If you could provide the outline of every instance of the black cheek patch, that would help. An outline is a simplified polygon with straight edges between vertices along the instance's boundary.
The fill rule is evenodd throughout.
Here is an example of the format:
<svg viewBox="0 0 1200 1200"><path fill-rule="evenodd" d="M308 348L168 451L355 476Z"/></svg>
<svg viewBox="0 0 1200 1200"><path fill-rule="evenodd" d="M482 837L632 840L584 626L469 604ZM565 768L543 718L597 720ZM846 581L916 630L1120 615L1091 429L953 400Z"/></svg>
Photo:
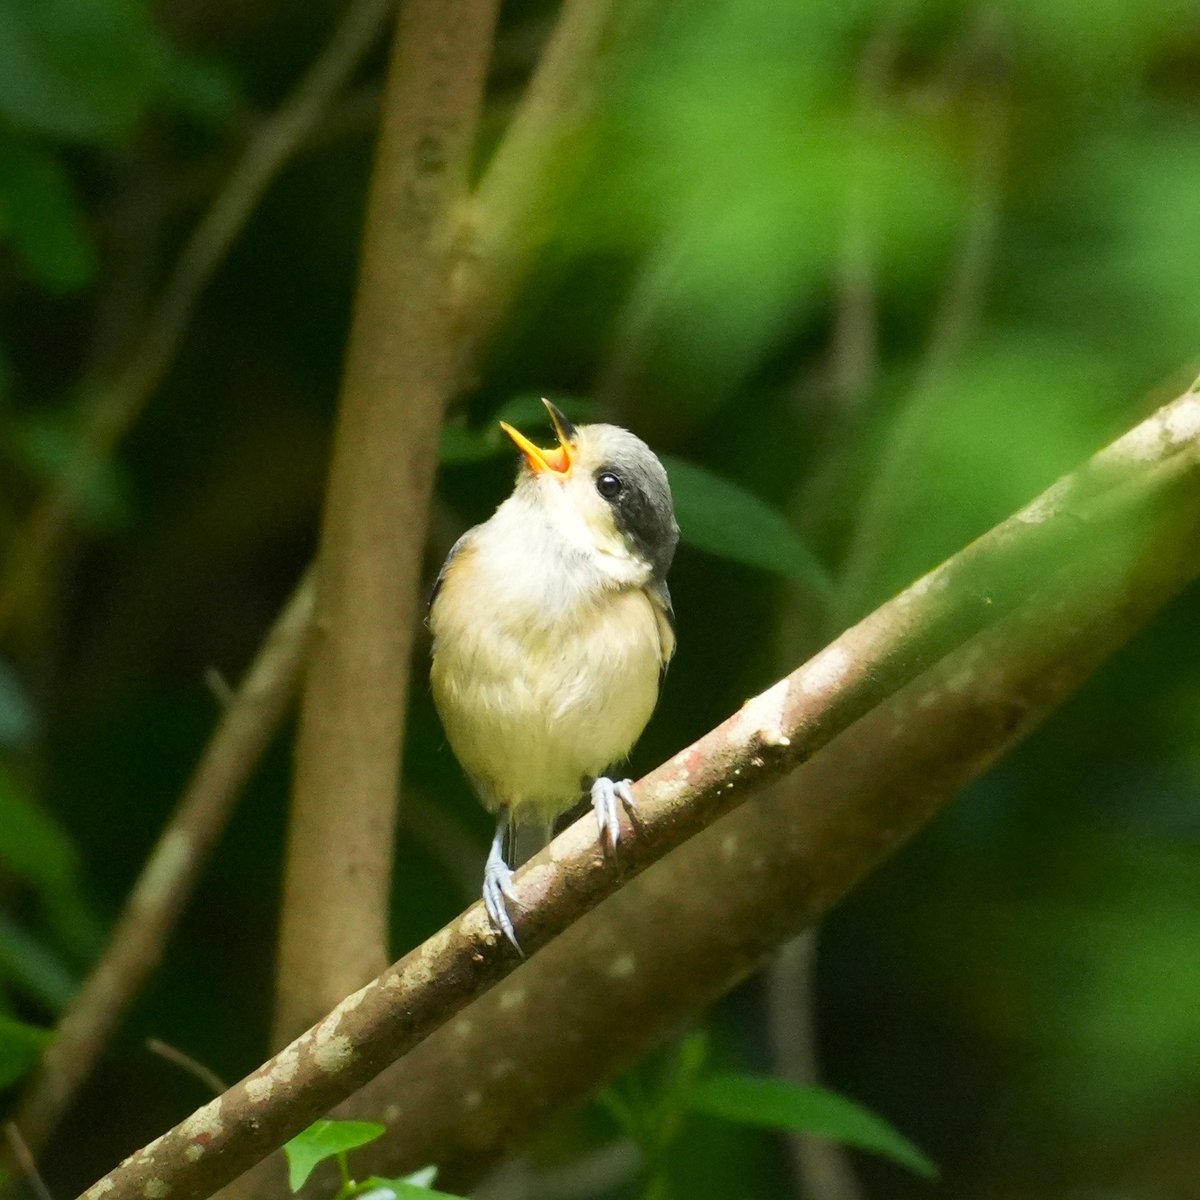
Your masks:
<svg viewBox="0 0 1200 1200"><path fill-rule="evenodd" d="M673 556L677 535L668 497L664 496L656 504L651 492L652 482L626 472L625 486L621 493L610 501L617 526L642 558L653 566L657 574L664 576Z"/></svg>

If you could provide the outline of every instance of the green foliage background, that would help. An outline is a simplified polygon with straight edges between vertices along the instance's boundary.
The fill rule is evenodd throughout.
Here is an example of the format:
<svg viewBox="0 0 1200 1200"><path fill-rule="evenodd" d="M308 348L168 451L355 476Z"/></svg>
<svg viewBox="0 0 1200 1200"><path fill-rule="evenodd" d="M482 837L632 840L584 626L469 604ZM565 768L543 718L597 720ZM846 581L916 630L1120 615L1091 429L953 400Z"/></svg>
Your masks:
<svg viewBox="0 0 1200 1200"><path fill-rule="evenodd" d="M497 413L541 395L632 426L670 458L686 537L672 578L681 642L663 702L632 763L643 769L702 732L839 628L997 520L1190 379L1200 351L1200 8L1186 0L692 0L647 6L644 33L614 67L597 120L572 143L536 267L447 437L430 569L455 532L484 517L509 488L513 458L491 434ZM1002 764L835 914L822 935L816 997L826 1083L889 1118L941 1166L939 1186L877 1161L855 1160L871 1196L1187 1200L1200 1192L1200 680L1196 594L1183 597L1040 734ZM208 290L165 386L83 496L76 530L0 650L0 1088L18 1077L88 966L215 720L205 669L236 678L311 552L349 310L383 50L266 197ZM167 268L259 116L278 102L326 38L339 6L197 0L0 0L0 554L8 562L30 504L70 462L93 387L138 344ZM55 1142L46 1167L55 1194L68 1195L205 1098L196 1083L143 1048L156 1035L234 1079L264 1055L288 770L284 739L257 776L156 977ZM465 903L489 833L417 684L405 767L413 799L399 852L395 949L411 946ZM794 1195L780 1142L693 1117L656 1168L667 1195ZM493 138L517 97L555 6L515 0L505 5L486 123ZM760 989L750 985L711 1016L716 1056L732 1070L771 1070ZM565 1122L538 1151L554 1161L609 1135L612 1117L596 1110Z"/></svg>

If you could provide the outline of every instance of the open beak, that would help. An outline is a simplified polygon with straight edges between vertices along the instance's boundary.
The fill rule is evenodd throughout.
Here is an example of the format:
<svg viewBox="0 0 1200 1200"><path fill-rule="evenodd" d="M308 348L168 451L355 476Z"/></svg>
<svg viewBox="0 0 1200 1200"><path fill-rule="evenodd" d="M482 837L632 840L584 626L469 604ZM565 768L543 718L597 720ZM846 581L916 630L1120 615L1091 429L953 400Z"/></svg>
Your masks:
<svg viewBox="0 0 1200 1200"><path fill-rule="evenodd" d="M576 434L575 428L566 416L548 400L542 399L552 421L559 444L554 450L542 450L508 423L501 421L500 425L523 453L531 469L536 473L550 471L563 476L569 473L576 456L574 441Z"/></svg>

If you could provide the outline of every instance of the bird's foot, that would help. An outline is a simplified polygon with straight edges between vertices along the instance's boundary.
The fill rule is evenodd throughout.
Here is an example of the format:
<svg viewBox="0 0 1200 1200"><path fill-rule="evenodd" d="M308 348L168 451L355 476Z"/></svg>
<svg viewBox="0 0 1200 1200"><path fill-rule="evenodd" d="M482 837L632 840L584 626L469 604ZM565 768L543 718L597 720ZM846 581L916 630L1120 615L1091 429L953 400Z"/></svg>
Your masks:
<svg viewBox="0 0 1200 1200"><path fill-rule="evenodd" d="M516 899L512 889L513 872L505 860L504 845L509 823L509 817L505 813L499 822L485 866L482 896L486 911L494 927L505 936L523 957L523 952L516 936L512 920L507 910L506 899Z"/></svg>
<svg viewBox="0 0 1200 1200"><path fill-rule="evenodd" d="M591 802L598 821L601 845L615 854L620 835L620 826L618 802L633 819L635 807L631 780L614 781L606 777L598 777L591 786Z"/></svg>
<svg viewBox="0 0 1200 1200"><path fill-rule="evenodd" d="M503 934L520 953L521 948L515 933L513 923L507 909L506 900L516 899L511 886L513 871L502 861L488 861L485 869L482 896L486 911L494 927Z"/></svg>

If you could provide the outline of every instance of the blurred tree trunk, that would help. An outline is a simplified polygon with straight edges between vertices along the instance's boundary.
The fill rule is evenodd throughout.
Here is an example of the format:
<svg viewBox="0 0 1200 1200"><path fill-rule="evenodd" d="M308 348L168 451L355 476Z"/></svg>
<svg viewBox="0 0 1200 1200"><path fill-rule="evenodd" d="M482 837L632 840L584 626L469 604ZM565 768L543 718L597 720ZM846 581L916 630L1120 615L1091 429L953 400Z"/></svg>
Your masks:
<svg viewBox="0 0 1200 1200"><path fill-rule="evenodd" d="M275 1043L282 1046L388 962L388 919L400 752L414 632L419 618L421 565L443 414L453 388L457 343L451 280L462 246L461 216L499 0L412 0L401 7L384 104L380 139L368 203L360 279L346 364L318 560L316 631L303 695L285 876L277 981Z"/></svg>

